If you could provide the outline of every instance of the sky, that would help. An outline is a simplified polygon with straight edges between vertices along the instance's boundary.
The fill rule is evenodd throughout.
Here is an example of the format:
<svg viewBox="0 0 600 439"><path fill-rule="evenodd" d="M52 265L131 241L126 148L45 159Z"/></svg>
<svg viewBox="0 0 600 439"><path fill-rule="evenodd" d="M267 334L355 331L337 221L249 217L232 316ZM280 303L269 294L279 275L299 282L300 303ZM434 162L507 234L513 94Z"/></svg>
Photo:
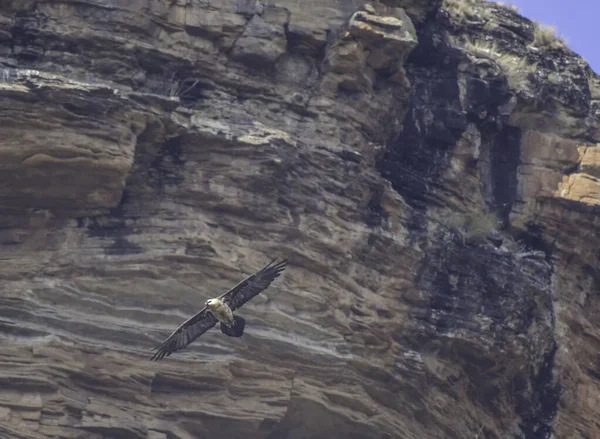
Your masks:
<svg viewBox="0 0 600 439"><path fill-rule="evenodd" d="M600 19L600 0L504 0L505 5L514 4L519 8L519 14L528 18L547 25L553 25L558 29L557 34L564 37L569 47L585 59L596 73L600 75L600 28L597 27Z"/></svg>

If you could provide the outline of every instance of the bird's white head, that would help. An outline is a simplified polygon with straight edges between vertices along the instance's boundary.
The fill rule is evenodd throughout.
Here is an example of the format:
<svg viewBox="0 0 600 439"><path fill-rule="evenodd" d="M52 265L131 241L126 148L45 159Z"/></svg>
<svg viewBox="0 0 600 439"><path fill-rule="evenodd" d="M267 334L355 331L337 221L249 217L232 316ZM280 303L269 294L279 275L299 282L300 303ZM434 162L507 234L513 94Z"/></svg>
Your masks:
<svg viewBox="0 0 600 439"><path fill-rule="evenodd" d="M206 301L206 306L210 307L208 308L213 308L218 306L220 302L218 299L210 299Z"/></svg>

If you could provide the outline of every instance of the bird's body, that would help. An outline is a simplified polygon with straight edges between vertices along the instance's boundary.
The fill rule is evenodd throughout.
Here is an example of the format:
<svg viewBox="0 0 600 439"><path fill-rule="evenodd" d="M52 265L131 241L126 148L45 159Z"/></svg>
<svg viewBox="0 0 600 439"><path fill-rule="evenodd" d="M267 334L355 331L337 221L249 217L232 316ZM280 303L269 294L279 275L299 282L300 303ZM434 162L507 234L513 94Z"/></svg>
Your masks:
<svg viewBox="0 0 600 439"><path fill-rule="evenodd" d="M232 337L242 337L245 326L245 320L239 316L234 316L232 311L228 304L218 298L207 300L206 304L207 308L220 323L221 332Z"/></svg>
<svg viewBox="0 0 600 439"><path fill-rule="evenodd" d="M207 300L206 304L209 310L218 321L228 326L233 326L234 320L233 313L231 309L228 305L218 298Z"/></svg>
<svg viewBox="0 0 600 439"><path fill-rule="evenodd" d="M274 279L280 275L287 265L287 259L273 265L274 260L263 268L248 277L231 289L219 297L207 300L204 308L181 325L164 341L152 350L157 350L151 360L159 360L188 345L201 335L219 323L221 332L226 335L237 338L243 335L246 322L242 317L234 315L233 311L239 308L268 287Z"/></svg>

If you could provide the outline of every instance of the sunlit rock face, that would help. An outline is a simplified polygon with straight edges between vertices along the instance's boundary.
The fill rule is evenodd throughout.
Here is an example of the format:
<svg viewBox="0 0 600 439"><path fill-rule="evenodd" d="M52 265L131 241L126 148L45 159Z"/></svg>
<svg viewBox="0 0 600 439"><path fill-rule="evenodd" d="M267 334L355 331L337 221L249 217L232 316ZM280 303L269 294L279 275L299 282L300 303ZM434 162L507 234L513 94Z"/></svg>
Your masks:
<svg viewBox="0 0 600 439"><path fill-rule="evenodd" d="M505 6L469 1L301 1L104 1L38 2L0 2L0 241L2 368L0 400L0 436L14 438L132 438L149 439L234 438L296 439L549 438L600 436L600 365L599 294L600 80L580 58L554 40L542 39L533 24ZM242 339L228 338L214 328L188 347L157 363L149 362L150 350L191 314L273 258L289 257L289 266L271 287L239 311L248 323Z"/></svg>

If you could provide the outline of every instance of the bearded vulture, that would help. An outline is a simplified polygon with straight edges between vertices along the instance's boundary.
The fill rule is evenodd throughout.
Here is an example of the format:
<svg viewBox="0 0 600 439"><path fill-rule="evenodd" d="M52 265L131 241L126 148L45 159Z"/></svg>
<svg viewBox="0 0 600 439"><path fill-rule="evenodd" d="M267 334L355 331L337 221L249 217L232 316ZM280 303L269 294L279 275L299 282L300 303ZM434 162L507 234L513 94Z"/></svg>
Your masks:
<svg viewBox="0 0 600 439"><path fill-rule="evenodd" d="M219 297L207 300L203 309L182 324L165 340L159 345L152 349L157 351L150 360L158 361L174 352L185 347L218 323L223 334L232 337L242 337L245 326L245 321L242 317L233 315L233 311L239 308L267 288L275 278L281 274L287 265L287 259L273 265L275 258L262 269L249 276L234 287Z"/></svg>

